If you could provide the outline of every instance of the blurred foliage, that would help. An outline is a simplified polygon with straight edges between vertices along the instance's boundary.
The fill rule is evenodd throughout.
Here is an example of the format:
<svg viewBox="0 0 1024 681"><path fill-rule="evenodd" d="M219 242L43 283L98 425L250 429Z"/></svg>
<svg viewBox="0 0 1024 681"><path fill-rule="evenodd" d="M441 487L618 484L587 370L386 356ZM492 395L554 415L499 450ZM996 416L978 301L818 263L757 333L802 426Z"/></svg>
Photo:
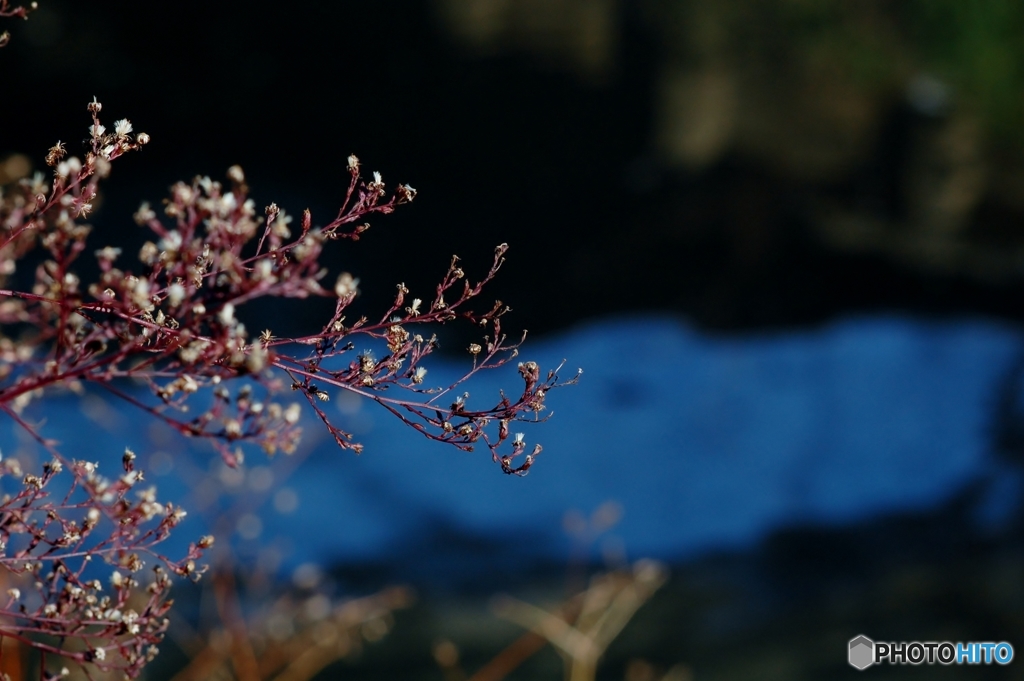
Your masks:
<svg viewBox="0 0 1024 681"><path fill-rule="evenodd" d="M1010 0L986 0L982 2L959 2L955 0L916 0L907 6L907 19L910 37L925 65L952 82L961 94L961 101L975 107L991 129L1000 135L1010 137L1018 144L1024 143L1020 122L1024 116L1024 46L1020 38L1024 31L1024 4Z"/></svg>
<svg viewBox="0 0 1024 681"><path fill-rule="evenodd" d="M791 44L801 60L814 68L836 67L847 77L868 88L898 84L908 69L931 73L952 85L960 104L971 107L995 136L1011 138L1018 145L1024 144L1020 122L1024 116L1024 41L1024 4L1010 0L986 0L967 3L959 0L913 0L909 2L814 2L810 0L744 0L738 4L761 16L775 14L778 22L771 31Z"/></svg>

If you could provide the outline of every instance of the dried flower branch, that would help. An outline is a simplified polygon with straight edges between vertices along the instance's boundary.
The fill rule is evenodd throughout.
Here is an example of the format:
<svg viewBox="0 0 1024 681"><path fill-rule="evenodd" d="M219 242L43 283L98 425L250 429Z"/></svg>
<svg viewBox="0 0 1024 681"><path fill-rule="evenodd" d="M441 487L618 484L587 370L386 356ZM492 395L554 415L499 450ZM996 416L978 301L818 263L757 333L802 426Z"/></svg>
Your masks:
<svg viewBox="0 0 1024 681"><path fill-rule="evenodd" d="M126 451L124 474L113 480L100 476L94 462L72 461L66 469L60 454L43 466L41 475L25 474L16 458L0 460L0 477L20 478L17 493L4 495L0 509L0 563L15 583L0 602L0 636L10 637L44 652L51 652L83 665L89 663L103 670L118 669L133 677L155 656L168 624L170 573L197 579L204 569L196 565L213 540L208 536L191 545L185 557L174 561L154 549L187 515L173 504L158 502L154 486L136 490L144 475L127 463L135 456ZM142 592L141 573L149 557L156 562ZM107 564L108 584L97 576L104 572L102 564ZM7 414L21 422L12 410Z"/></svg>
<svg viewBox="0 0 1024 681"><path fill-rule="evenodd" d="M519 362L522 390L473 407L462 385L480 370L497 368L517 357L523 338L510 343L501 327L509 308L499 301L478 311L472 305L503 264L507 245L498 245L487 273L472 283L454 256L432 295L407 301L408 289L399 283L392 305L372 322L366 316L348 322L346 312L358 294L359 279L343 271L328 288L321 256L329 241L361 238L372 215L387 214L416 198L416 190L405 184L388 189L378 171L365 181L356 156L347 158L348 179L339 213L325 225L316 227L307 209L297 222L273 202L259 216L241 167L229 168L227 185L203 176L173 185L160 215L144 202L134 219L153 234L129 266L119 248L108 246L91 252L99 267L98 281L84 285L75 270L91 229L87 222L101 183L119 157L141 150L151 139L123 118L108 128L99 120L103 105L93 98L85 152L80 159L58 141L45 156L53 177L37 173L0 194L0 409L53 454L50 472L26 476L18 493L0 505L0 532L29 542L4 565L13 571L39 573L48 561L54 565L39 588L39 611L18 609L12 635L51 634L84 642L81 652L33 643L82 661L136 673L147 655L131 641L156 641L163 632L161 599L145 605L145 618L115 636L87 598L100 599L82 581L87 561L98 557L130 569L144 552L167 564L155 581L154 598L165 595L166 570L194 577L196 558L212 540L201 540L177 563L155 553L152 546L164 539L181 512L146 491L132 501L126 496L142 475L134 469L134 455L123 457L124 475L118 482L100 481L91 466L66 458L22 415L31 402L52 389L94 385L139 408L185 436L209 439L230 467L243 463L243 445L258 445L269 455L294 452L300 433L300 404L285 404L280 395L298 391L341 448L362 451L351 435L333 423L321 405L342 390L370 399L428 438L469 452L481 442L506 474L526 475L542 448L536 443L530 451L522 433L509 434L512 423L547 419L546 393L579 378L559 379L559 367L544 373L534 361ZM279 339L269 327L254 339L236 316L241 307L267 297L335 299L334 313L316 333ZM462 319L486 331L480 342L469 345L473 367L449 386L427 387L424 359L438 348L437 337L419 329ZM63 502L52 502L48 486L62 467L73 475ZM98 543L90 545L96 513L114 523L115 531ZM39 260L28 291L18 287L30 274L18 271L30 253ZM148 386L150 398L127 387L128 380ZM117 664L105 656L116 649ZM157 527L142 528L159 516Z"/></svg>
<svg viewBox="0 0 1024 681"><path fill-rule="evenodd" d="M314 228L309 210L304 211L297 234L292 235L291 216L271 203L260 221L240 167L229 169L230 188L205 177L174 185L163 211L174 223L167 226L147 203L134 216L156 236L139 251L140 273L114 267L122 252L113 246L94 251L101 271L100 280L84 288L70 267L83 252L90 227L75 220L89 214L99 181L109 173L111 162L149 142L145 132L132 137L130 122L121 119L110 133L99 121L100 103L93 101L90 146L84 161L67 155L59 141L46 157L55 172L51 184L38 175L5 197L0 209L0 278L15 271L17 261L38 244L48 257L38 269L32 293L1 289L0 323L28 323L35 331L33 356L12 364L0 401L21 408L39 389L72 381L95 383L152 414L185 435L212 439L229 465L238 464L238 442L257 442L269 453L294 450L298 435L296 410L253 398L250 384L233 394L220 382L246 375L268 395L280 392L281 381L265 369L279 369L308 402L341 447L361 451L350 434L333 424L318 403L331 398L325 388L346 390L375 401L426 436L468 451L482 441L506 473L526 473L541 450L537 444L529 454L520 437L502 454L512 421L544 419L546 392L561 385L556 368L543 377L533 361L518 364L525 387L515 399L502 394L493 405L470 409L466 393L455 395L455 389L479 370L497 368L517 356L521 342L507 342L500 319L510 309L499 301L482 313L468 307L502 266L507 245L499 246L486 276L471 284L454 256L426 309L418 298L405 307L406 286L399 284L392 306L374 323L363 317L346 326L345 312L356 296L358 280L342 272L331 291L320 284L327 272L319 260L326 242L342 238L357 239L368 227L364 218L375 213L389 213L415 196L413 188L401 184L387 199L379 172L369 184L360 177L358 160L350 156L350 177L344 202L336 217L324 227ZM241 305L267 296L298 298L313 296L336 298L335 312L319 332L296 338L276 339L268 328L254 343L235 313ZM491 331L472 347L473 369L447 388L424 388L423 359L437 347L436 337L409 332L411 327L449 322L460 317ZM145 381L161 404L148 404L116 387L114 381L127 378ZM190 396L201 390L213 391L213 405L197 417L183 418ZM354 354L357 336L382 342L388 351L378 360L370 350Z"/></svg>

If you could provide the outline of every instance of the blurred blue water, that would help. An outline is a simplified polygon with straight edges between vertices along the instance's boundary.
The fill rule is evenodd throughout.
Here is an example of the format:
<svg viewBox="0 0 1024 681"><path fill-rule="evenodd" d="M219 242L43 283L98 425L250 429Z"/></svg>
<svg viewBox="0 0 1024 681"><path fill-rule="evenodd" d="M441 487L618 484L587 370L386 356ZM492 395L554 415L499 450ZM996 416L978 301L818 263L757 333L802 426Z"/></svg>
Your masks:
<svg viewBox="0 0 1024 681"><path fill-rule="evenodd" d="M670 317L639 317L604 320L527 344L521 356L548 367L568 358L566 377L579 365L586 369L580 385L550 394L555 416L546 423L523 427L528 443L541 442L545 448L528 478L504 477L486 452L464 453L425 440L375 406L338 398L327 404L366 446L362 457L337 450L319 435L318 423L306 419L312 453L290 479L269 484L264 462L251 454L249 483L225 477L234 496L260 505L261 532L248 516L248 552L275 545L286 569L302 563L386 559L414 547L437 556L452 548L452 537L465 536L505 546L523 558L564 559L570 547L561 523L567 509L589 512L606 500L620 501L626 513L615 530L630 555L677 559L713 549L748 547L773 530L795 523L843 524L887 512L934 507L993 470L991 431L998 388L1023 346L1021 329L978 319L937 322L891 317L850 319L813 330L725 337L703 334ZM154 470L180 470L186 460L180 440L152 443L145 418L123 406L106 412L91 402L92 419L82 416L79 398L66 398L43 430L75 458L108 457L112 469L126 444L141 454L162 450ZM486 372L470 384L471 401L489 402L503 385L515 390L521 383L512 366L506 371ZM465 369L465 362L449 359L431 363L427 383L444 384ZM18 448L9 422L0 429L5 454ZM183 491L170 474L149 477L173 494ZM299 505L289 513L290 494L283 487L293 489ZM216 457L203 447L202 469ZM190 536L200 533L200 521L191 521Z"/></svg>

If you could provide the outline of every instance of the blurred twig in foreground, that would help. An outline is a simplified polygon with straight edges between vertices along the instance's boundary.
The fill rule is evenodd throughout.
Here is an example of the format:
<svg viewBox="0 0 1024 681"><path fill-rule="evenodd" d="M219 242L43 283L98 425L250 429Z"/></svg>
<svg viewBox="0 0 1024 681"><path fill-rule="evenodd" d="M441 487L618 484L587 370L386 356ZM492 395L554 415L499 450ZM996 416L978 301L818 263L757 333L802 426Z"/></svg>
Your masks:
<svg viewBox="0 0 1024 681"><path fill-rule="evenodd" d="M631 567L616 569L594 576L586 590L551 609L545 609L506 595L496 596L491 607L497 616L520 625L528 631L474 674L468 681L500 681L549 642L565 660L566 678L570 681L594 681L598 663L608 647L640 608L667 580L668 572L664 564L651 560L640 560ZM462 679L466 676L458 666L458 653L453 644L447 641L435 647L435 658L449 680ZM685 670L673 668L667 678L685 678Z"/></svg>
<svg viewBox="0 0 1024 681"><path fill-rule="evenodd" d="M331 608L322 595L298 602L288 597L280 598L263 621L248 623L237 612L237 598L232 580L218 580L218 600L225 629L193 642L189 664L173 677L173 681L204 681L208 679L234 679L260 681L307 681L332 663L358 651L363 641L378 641L390 629L393 611L409 607L414 601L413 591L404 587L392 587L369 596L342 602ZM287 635L282 635L281 618L287 619Z"/></svg>

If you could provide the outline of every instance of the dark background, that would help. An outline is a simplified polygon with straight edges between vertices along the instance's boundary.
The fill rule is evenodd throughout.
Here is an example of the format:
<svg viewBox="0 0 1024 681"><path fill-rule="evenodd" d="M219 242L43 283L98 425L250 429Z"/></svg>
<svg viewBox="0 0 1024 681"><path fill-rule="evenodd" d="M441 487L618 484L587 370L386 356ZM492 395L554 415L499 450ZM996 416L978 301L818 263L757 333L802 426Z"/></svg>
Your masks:
<svg viewBox="0 0 1024 681"><path fill-rule="evenodd" d="M413 205L374 222L361 243L340 245L333 265L361 277L365 308L378 310L401 280L416 292L435 282L454 252L479 273L498 242L510 243L509 262L491 292L514 307L512 325L550 334L585 319L646 310L675 313L704 328L737 336L764 329L800 329L852 314L987 315L1019 323L1024 317L1024 42L1024 8L1013 2L800 2L796 0L646 0L489 0L159 3L46 0L29 22L7 22L14 39L0 54L0 170L7 180L41 164L46 149L61 138L75 154L90 122L84 105L97 96L107 125L124 116L154 141L116 164L95 219L98 239L135 251L145 239L130 218L140 199L158 203L172 182L204 173L218 179L236 162L245 169L258 205L276 202L294 215L309 206L320 225L332 217L346 184L345 157L354 152L390 185L406 181L421 192ZM967 521L973 490L940 509L833 532L801 530L780 534L751 555L712 557L686 565L610 654L608 678L622 678L632 657L693 663L698 678L820 678L850 671L830 647L852 634L851 621L890 631L922 630L940 620L953 640L1021 631L1022 566L1019 521L981 538ZM436 620L422 610L364 662L407 675L431 661L419 652L435 635ZM1020 460L1019 376L1013 374L993 417L993 448L1012 460ZM964 678L1010 677L1020 663L1008 669L961 669ZM870 670L877 674L927 676L925 668Z"/></svg>
<svg viewBox="0 0 1024 681"><path fill-rule="evenodd" d="M934 314L977 312L1021 317L1021 144L1020 49L1013 40L1022 14L1012 3L872 3L730 2L715 7L667 0L633 3L447 1L350 3L86 3L55 0L15 31L1 66L8 94L0 116L5 135L1 152L26 154L38 169L46 148L60 137L73 153L89 122L83 104L98 95L108 122L126 116L155 140L144 153L125 160L107 185L108 204L94 220L110 241L142 240L129 219L139 200L160 201L170 183L201 173L220 179L234 162L245 168L258 203L276 202L294 214L309 206L321 222L332 215L345 181L344 159L353 152L388 182L407 182L421 191L415 205L377 224L361 244L336 256L364 281L368 308L403 278L410 284L431 284L453 251L481 268L494 245L506 240L512 247L507 271L493 290L516 310L516 321L537 331L557 329L582 318L635 309L675 310L707 327L729 330L814 323L853 311L910 310Z"/></svg>

